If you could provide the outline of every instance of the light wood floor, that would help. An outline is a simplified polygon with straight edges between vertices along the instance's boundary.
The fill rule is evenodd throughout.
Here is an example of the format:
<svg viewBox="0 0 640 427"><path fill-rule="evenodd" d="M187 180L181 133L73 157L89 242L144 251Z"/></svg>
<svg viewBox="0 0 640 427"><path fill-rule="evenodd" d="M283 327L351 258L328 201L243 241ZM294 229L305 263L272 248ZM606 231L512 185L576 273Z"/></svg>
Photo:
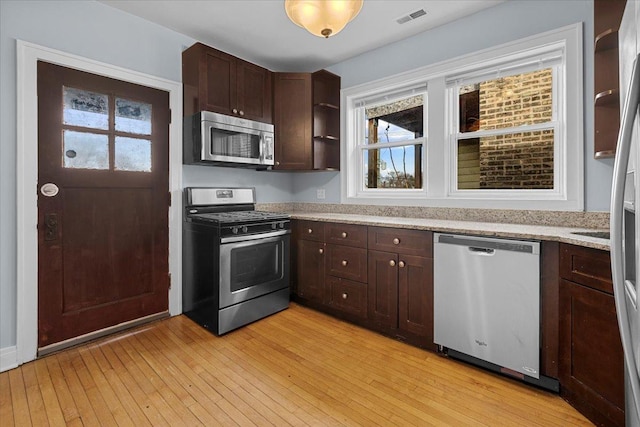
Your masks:
<svg viewBox="0 0 640 427"><path fill-rule="evenodd" d="M558 396L375 334L292 303L289 309L221 337L216 337L181 315L42 358L0 375L0 425L37 426L93 426L272 425L301 425L332 426L343 425L384 426L426 425L549 426L592 425Z"/></svg>

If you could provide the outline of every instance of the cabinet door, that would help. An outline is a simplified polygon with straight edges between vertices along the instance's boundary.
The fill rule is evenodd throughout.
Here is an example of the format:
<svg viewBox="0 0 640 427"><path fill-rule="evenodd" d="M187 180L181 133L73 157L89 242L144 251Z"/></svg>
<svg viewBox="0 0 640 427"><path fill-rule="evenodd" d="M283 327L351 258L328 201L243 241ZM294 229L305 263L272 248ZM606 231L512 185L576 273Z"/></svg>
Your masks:
<svg viewBox="0 0 640 427"><path fill-rule="evenodd" d="M398 261L398 305L399 329L425 338L424 345L433 345L433 260L429 258L400 255Z"/></svg>
<svg viewBox="0 0 640 427"><path fill-rule="evenodd" d="M559 373L561 385L561 394L587 417L599 424L624 426L624 374L622 345L618 329L614 299L612 295L562 279L560 289L560 362Z"/></svg>
<svg viewBox="0 0 640 427"><path fill-rule="evenodd" d="M236 58L223 52L211 48L205 50L203 56L204 66L206 70L202 77L205 81L200 83L200 109L224 114L231 115L233 109L237 103L236 92Z"/></svg>
<svg viewBox="0 0 640 427"><path fill-rule="evenodd" d="M272 112L272 83L271 72L263 68L245 61L237 60L237 105L238 115L248 119L269 123L273 123Z"/></svg>
<svg viewBox="0 0 640 427"><path fill-rule="evenodd" d="M397 328L398 322L398 255L393 253L373 251L368 251L368 314L369 318L376 327L386 331Z"/></svg>
<svg viewBox="0 0 640 427"><path fill-rule="evenodd" d="M297 281L297 295L302 298L313 301L324 303L325 297L324 275L325 243L306 240L299 240L297 244L297 272L298 276Z"/></svg>
<svg viewBox="0 0 640 427"><path fill-rule="evenodd" d="M274 113L275 135L275 169L286 170L311 170L313 165L312 152L312 128L311 74L305 73L276 73L274 87Z"/></svg>

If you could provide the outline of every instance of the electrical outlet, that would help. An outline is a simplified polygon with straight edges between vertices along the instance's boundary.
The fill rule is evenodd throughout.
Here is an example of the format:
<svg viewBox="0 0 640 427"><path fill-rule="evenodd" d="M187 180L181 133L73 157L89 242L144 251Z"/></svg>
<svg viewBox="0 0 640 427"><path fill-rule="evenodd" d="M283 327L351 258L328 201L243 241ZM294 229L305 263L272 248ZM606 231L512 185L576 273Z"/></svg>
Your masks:
<svg viewBox="0 0 640 427"><path fill-rule="evenodd" d="M316 194L317 199L325 199L325 189L323 188L321 189L317 189L317 196Z"/></svg>

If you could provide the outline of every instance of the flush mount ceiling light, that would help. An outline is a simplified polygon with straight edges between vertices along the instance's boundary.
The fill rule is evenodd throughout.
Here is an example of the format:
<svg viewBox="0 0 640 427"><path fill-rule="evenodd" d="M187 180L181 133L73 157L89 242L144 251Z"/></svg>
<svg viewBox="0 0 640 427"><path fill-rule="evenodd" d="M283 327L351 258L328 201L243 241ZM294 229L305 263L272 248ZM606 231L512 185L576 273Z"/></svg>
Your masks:
<svg viewBox="0 0 640 427"><path fill-rule="evenodd" d="M285 0L285 9L289 19L299 26L304 28L311 33L319 37L323 37L327 38L340 32L360 11L363 4L363 0Z"/></svg>

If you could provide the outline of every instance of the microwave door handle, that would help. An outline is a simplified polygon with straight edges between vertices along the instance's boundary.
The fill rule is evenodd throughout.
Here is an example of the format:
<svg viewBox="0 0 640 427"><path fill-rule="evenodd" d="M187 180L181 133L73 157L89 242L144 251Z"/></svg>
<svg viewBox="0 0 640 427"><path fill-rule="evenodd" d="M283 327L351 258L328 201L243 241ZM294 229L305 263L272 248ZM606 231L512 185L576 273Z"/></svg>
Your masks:
<svg viewBox="0 0 640 427"><path fill-rule="evenodd" d="M264 132L260 132L259 141L259 158L260 164L264 164L264 152L265 136Z"/></svg>
<svg viewBox="0 0 640 427"><path fill-rule="evenodd" d="M209 151L211 151L211 131L213 127L205 122L203 120L201 123L201 136L200 159L209 159Z"/></svg>

